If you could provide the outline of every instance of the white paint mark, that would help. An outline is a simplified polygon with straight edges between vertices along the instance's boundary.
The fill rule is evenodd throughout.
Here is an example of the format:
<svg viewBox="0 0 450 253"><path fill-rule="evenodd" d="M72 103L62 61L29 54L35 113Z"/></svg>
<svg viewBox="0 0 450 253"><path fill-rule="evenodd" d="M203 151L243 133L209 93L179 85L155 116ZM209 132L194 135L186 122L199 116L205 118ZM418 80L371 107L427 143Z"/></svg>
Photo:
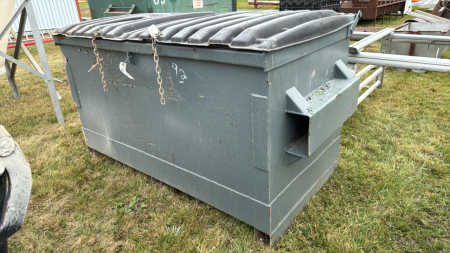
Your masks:
<svg viewBox="0 0 450 253"><path fill-rule="evenodd" d="M172 67L175 71L177 77L178 72L177 69L177 65L174 63L172 63Z"/></svg>
<svg viewBox="0 0 450 253"><path fill-rule="evenodd" d="M187 75L186 77L184 70L181 69L178 71L183 73L181 77L182 81L183 80L187 79Z"/></svg>
<svg viewBox="0 0 450 253"><path fill-rule="evenodd" d="M128 65L124 62L120 62L119 67L120 70L124 75L133 80L135 80L126 70L126 65Z"/></svg>
<svg viewBox="0 0 450 253"><path fill-rule="evenodd" d="M178 68L177 64L173 63L172 64L172 68L175 72L177 77L179 72L180 73L181 73L180 79L182 79L178 82L180 83L184 83L183 79L184 80L188 78L187 77L185 71L182 69L178 69Z"/></svg>

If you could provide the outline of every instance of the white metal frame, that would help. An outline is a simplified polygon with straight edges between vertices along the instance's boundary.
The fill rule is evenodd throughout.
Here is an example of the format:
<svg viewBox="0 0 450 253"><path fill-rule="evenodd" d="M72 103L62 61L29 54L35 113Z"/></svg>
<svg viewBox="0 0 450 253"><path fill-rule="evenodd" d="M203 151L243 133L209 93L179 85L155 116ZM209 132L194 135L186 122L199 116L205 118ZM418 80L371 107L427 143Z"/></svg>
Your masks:
<svg viewBox="0 0 450 253"><path fill-rule="evenodd" d="M13 58L5 53L0 51L0 56L5 58L5 67L8 80L14 97L20 98L20 95L15 78L17 66L19 66L40 77L46 82L51 98L58 122L60 123L64 123L64 119L51 73L49 64L46 55L43 43L40 34L32 2L32 0L23 0L16 10L7 24L0 34L0 39L6 36L10 36L9 32L12 25L19 15L21 15L19 29L16 38L16 46ZM18 60L21 48L23 45L22 41L24 32L25 24L27 19L28 19L38 52L43 70L40 69L36 62L34 62L30 59L34 68L32 68ZM13 65L11 67L9 62Z"/></svg>
<svg viewBox="0 0 450 253"><path fill-rule="evenodd" d="M367 64L367 66L354 75L361 77L376 67L376 70L368 77L361 81L359 89L368 88L358 99L358 105L373 92L376 88L381 88L384 80L385 71L386 67L393 67L411 69L416 69L439 72L450 73L450 60L446 59L440 59L414 56L394 55L389 54L390 45L392 41L397 42L424 44L450 45L450 37L426 35L394 34L394 28L387 28L377 33L357 32L353 33L352 40L360 40L350 45L349 49L348 66L351 71L356 72L357 64ZM381 39L380 49L380 53L374 53L362 52L365 47ZM373 80L373 85L369 85Z"/></svg>

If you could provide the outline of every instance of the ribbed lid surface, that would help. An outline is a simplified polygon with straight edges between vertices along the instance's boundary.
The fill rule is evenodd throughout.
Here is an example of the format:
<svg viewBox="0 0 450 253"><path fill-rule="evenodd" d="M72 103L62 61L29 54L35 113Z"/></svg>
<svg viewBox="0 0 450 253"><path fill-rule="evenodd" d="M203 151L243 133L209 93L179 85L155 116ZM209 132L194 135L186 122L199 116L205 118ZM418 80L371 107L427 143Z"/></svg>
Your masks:
<svg viewBox="0 0 450 253"><path fill-rule="evenodd" d="M330 10L322 10L318 11L295 11L241 12L219 13L209 12L187 13L154 13L125 15L91 20L58 29L53 33L70 37L92 38L94 33L100 34L96 38L120 41L137 41L150 40L151 38L148 28L153 24L161 31L161 35L157 38L157 42L200 46L221 45L226 45L233 48L262 51L270 51L311 40L332 33L350 25L355 21L355 14L339 14Z"/></svg>

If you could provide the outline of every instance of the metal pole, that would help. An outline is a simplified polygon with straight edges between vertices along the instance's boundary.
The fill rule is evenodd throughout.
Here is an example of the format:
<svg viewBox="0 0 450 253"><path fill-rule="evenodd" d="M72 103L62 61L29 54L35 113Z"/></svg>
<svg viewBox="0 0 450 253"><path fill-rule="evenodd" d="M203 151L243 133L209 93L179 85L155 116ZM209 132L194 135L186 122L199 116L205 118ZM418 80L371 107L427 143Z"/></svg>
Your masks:
<svg viewBox="0 0 450 253"><path fill-rule="evenodd" d="M381 39L380 50L379 52L383 54L389 53L390 49L391 40L392 36L393 33L391 33ZM378 88L381 89L383 84L385 73L386 67L384 66L380 66L381 69L382 67L382 72L375 78L375 82L379 80L380 82L381 80L380 86L379 84Z"/></svg>
<svg viewBox="0 0 450 253"><path fill-rule="evenodd" d="M374 79L381 73L382 73L383 69L383 68L379 67L381 68L379 68L367 78L363 81L360 83L359 90L361 90L363 88ZM381 80L377 80L375 81L380 81L381 84Z"/></svg>
<svg viewBox="0 0 450 253"><path fill-rule="evenodd" d="M32 64L35 69L39 72L43 74L43 72L42 70L31 54L23 43L21 43L20 47ZM11 33L13 37L13 38L17 40L18 36L16 32L15 31L11 29Z"/></svg>
<svg viewBox="0 0 450 253"><path fill-rule="evenodd" d="M430 44L430 43L438 45L450 45L450 37L445 36L425 35L402 34L398 33L393 33L391 36L391 41L396 42L407 43L426 44ZM367 32L354 32L352 36L351 35L351 40L362 40L366 38L375 34L377 33Z"/></svg>
<svg viewBox="0 0 450 253"><path fill-rule="evenodd" d="M352 63L367 64L389 67L410 69L414 69L439 72L450 73L450 59L443 59L431 58L414 56L394 55L388 54L370 53L362 52L358 54L349 54L348 62Z"/></svg>
<svg viewBox="0 0 450 253"><path fill-rule="evenodd" d="M373 85L358 98L358 105L371 93L381 84L381 81L376 81Z"/></svg>
<svg viewBox="0 0 450 253"><path fill-rule="evenodd" d="M9 29L12 25L18 16L22 11L28 3L27 0L23 0L21 4L20 4L18 8L15 12L6 26L5 26L0 34L0 39L1 39L6 35L8 34Z"/></svg>
<svg viewBox="0 0 450 253"><path fill-rule="evenodd" d="M17 84L14 79L15 78L11 78L11 69L9 63L9 61L5 59L5 68L8 81L14 97L16 98L20 98L20 94L18 89Z"/></svg>
<svg viewBox="0 0 450 253"><path fill-rule="evenodd" d="M19 25L18 35L16 39L16 44L14 54L14 58L17 59L19 58L20 51L21 47L20 46L22 43L23 34L25 25L26 24L27 14L26 10L25 8L22 12ZM15 72L16 74L17 65L14 63L12 63L11 72L11 77L15 82Z"/></svg>
<svg viewBox="0 0 450 253"><path fill-rule="evenodd" d="M29 18L29 22L34 36L35 42L39 55L42 66L44 73L44 81L46 82L51 98L56 115L59 124L64 122L63 114L59 102L53 79L50 71L50 67L46 55L43 43L40 37L40 32L37 24L37 20L35 14L32 2L31 0L23 0L28 2L28 6L27 4L26 8Z"/></svg>
<svg viewBox="0 0 450 253"><path fill-rule="evenodd" d="M390 34L394 32L396 30L393 28L387 28L366 38L350 45L349 50L349 52L354 53L356 53L362 50L362 49L376 41L377 41Z"/></svg>
<svg viewBox="0 0 450 253"><path fill-rule="evenodd" d="M368 72L373 68L376 66L374 65L369 65L367 66L363 69L357 73L356 72L355 76L360 77L367 73Z"/></svg>

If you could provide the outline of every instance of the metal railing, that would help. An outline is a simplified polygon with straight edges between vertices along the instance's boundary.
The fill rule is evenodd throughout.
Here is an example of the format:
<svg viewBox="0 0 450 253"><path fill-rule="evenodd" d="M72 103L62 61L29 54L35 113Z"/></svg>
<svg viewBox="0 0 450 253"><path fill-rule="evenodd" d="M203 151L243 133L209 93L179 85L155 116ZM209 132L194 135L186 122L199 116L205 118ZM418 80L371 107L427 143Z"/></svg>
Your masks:
<svg viewBox="0 0 450 253"><path fill-rule="evenodd" d="M450 73L450 60L446 59L411 56L389 54L389 50L391 42L396 42L435 45L450 45L450 37L426 35L395 34L393 28L387 28L377 33L361 32L354 32L350 40L359 40L349 46L348 68L355 73L357 68L357 64L367 64L367 66L354 75L361 77L373 69L377 69L365 79L361 81L359 89L368 88L365 92L358 97L358 105L373 92L376 88L381 88L383 83L386 67L400 68L421 70L439 72ZM379 53L362 52L364 48L380 40L380 49ZM373 80L373 85L369 85Z"/></svg>
<svg viewBox="0 0 450 253"><path fill-rule="evenodd" d="M50 39L52 38L51 33L57 28L53 28L51 29L43 29L39 30L41 38L42 39ZM25 42L34 41L34 39L32 31L24 31L23 36L22 42ZM16 42L16 41L13 35L11 33L8 40L8 44L15 44Z"/></svg>

